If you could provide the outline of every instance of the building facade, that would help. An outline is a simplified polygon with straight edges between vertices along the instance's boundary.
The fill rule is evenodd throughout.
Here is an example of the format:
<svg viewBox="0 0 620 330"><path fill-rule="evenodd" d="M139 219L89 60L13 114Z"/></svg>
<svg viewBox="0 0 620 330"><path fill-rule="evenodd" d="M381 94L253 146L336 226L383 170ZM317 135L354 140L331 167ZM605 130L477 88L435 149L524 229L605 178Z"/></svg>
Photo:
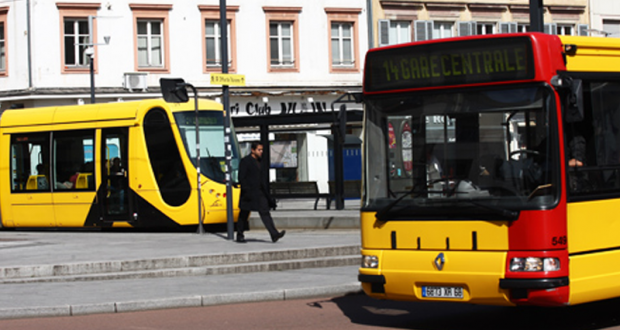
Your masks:
<svg viewBox="0 0 620 330"><path fill-rule="evenodd" d="M237 117L316 113L330 111L331 103L345 92L361 90L363 56L368 48L367 0L228 0L226 11L227 27L220 26L220 0L195 0L173 1L168 0L44 1L19 0L0 3L0 109L90 103L92 85L97 103L160 97L159 78L180 77L197 88L200 96L220 100L222 87L210 84L210 74L223 71L220 52L221 30L226 30L228 37L228 72L245 75L246 87L231 87L230 107L233 118ZM329 125L292 124L273 129L270 138L290 140L298 157L295 164L272 171L272 181L279 176L287 180L318 181L322 190L327 190L328 146ZM239 127L238 135L241 141L256 140L256 127Z"/></svg>
<svg viewBox="0 0 620 330"><path fill-rule="evenodd" d="M620 2L612 0L590 0L591 27L590 32L593 35L608 37L620 38Z"/></svg>
<svg viewBox="0 0 620 330"><path fill-rule="evenodd" d="M431 1L417 0L372 0L374 28L373 39L375 45L381 46L406 42L460 36L501 33L525 32L529 30L529 0L490 0L478 1L456 0L435 0ZM587 0L543 0L545 33L565 35L589 35L589 4Z"/></svg>

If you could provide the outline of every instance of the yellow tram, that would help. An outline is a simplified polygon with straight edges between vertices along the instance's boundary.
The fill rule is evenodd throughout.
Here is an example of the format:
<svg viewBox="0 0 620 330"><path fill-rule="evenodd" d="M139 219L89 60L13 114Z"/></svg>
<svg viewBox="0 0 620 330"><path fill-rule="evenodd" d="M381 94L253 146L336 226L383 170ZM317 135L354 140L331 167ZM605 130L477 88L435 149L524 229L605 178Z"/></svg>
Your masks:
<svg viewBox="0 0 620 330"><path fill-rule="evenodd" d="M169 103L159 99L128 102L5 110L0 117L0 190L0 227L153 227L178 228L198 225L197 158L200 159L202 218L204 224L227 223L226 198L238 199L239 190L233 187L231 196L226 196L225 173L224 114L222 104L207 100L200 100L198 121L202 157L196 156L196 117L193 103ZM239 159L238 145L233 137L232 147L231 178L235 182ZM239 209L233 209L233 215L237 217Z"/></svg>

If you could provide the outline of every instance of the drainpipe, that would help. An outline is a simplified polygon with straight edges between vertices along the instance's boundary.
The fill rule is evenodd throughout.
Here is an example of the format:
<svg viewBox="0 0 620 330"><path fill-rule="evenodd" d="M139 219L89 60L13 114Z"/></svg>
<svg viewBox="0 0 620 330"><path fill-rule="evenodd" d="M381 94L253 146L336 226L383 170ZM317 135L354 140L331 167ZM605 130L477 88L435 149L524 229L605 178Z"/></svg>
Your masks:
<svg viewBox="0 0 620 330"><path fill-rule="evenodd" d="M32 67L31 46L31 34L30 21L31 17L30 4L30 0L26 0L27 12L27 51L28 73L28 85L29 89L33 89L32 72Z"/></svg>
<svg viewBox="0 0 620 330"><path fill-rule="evenodd" d="M373 28L374 24L373 19L373 8L372 1L374 0L367 0L367 16L368 24L367 22L368 28L368 45L369 49L375 48L374 47L374 35Z"/></svg>

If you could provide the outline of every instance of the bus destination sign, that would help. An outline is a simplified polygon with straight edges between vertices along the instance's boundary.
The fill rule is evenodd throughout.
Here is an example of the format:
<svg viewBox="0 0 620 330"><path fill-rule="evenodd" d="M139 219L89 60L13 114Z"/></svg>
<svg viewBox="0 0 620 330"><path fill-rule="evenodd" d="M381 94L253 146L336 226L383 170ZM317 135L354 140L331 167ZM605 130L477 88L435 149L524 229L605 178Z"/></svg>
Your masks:
<svg viewBox="0 0 620 330"><path fill-rule="evenodd" d="M368 53L366 62L364 92L372 92L429 87L448 86L531 79L535 78L534 64L531 41L528 37L511 37L504 38L477 40L467 40L416 45L387 49Z"/></svg>

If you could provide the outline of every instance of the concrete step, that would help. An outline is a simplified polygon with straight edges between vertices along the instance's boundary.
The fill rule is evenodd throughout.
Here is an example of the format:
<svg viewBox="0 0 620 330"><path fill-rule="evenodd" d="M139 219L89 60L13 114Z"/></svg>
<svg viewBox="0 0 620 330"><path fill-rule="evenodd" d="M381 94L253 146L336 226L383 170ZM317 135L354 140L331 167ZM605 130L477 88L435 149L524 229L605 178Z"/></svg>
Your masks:
<svg viewBox="0 0 620 330"><path fill-rule="evenodd" d="M349 256L338 256L302 259L246 263L226 265L218 265L203 267L192 267L146 270L89 274L25 278L17 278L0 280L0 284L50 283L60 282L83 281L120 280L188 276L203 276L248 273L275 271L283 271L300 269L351 266L360 265L360 257L357 255Z"/></svg>
<svg viewBox="0 0 620 330"><path fill-rule="evenodd" d="M240 253L202 255L134 260L89 262L45 265L8 267L0 268L0 283L21 283L94 280L183 276L258 272L265 271L354 265L359 264L360 245L346 245L323 247Z"/></svg>

